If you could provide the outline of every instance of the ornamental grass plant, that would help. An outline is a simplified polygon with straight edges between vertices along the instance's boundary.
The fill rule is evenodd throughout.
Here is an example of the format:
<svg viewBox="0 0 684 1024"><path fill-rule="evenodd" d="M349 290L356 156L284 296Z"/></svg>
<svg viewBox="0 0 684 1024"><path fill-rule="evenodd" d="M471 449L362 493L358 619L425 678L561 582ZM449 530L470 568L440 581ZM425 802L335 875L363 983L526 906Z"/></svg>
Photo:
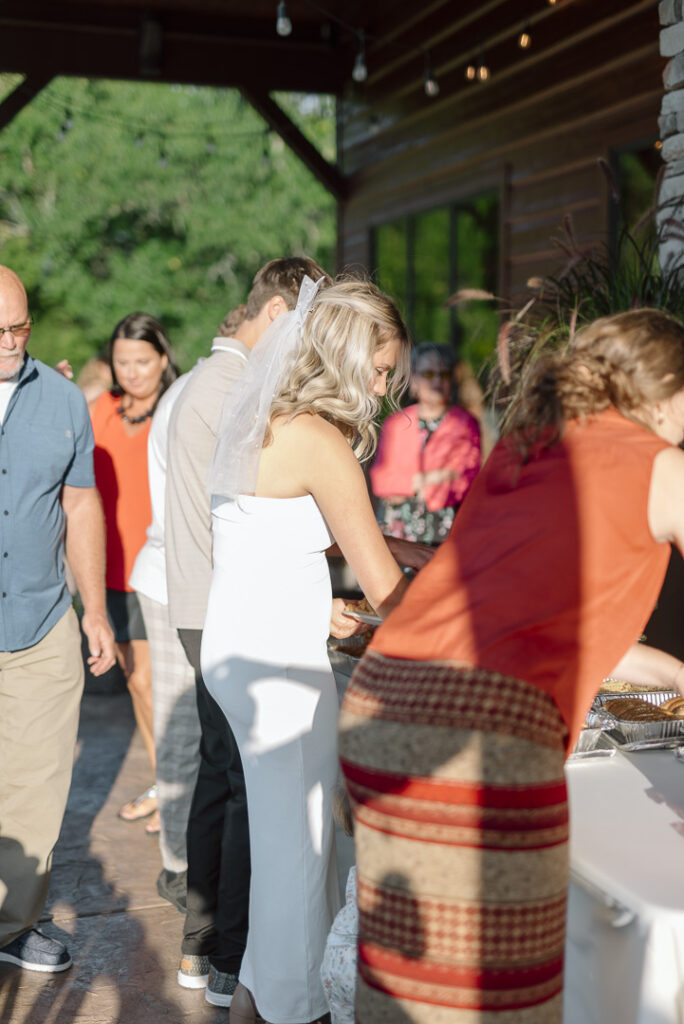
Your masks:
<svg viewBox="0 0 684 1024"><path fill-rule="evenodd" d="M498 335L496 350L487 368L488 399L495 409L500 431L506 433L508 412L518 386L541 354L567 346L581 327L601 317L643 307L657 308L684 322L684 222L654 205L631 230L623 226L614 245L582 246L576 236L571 214L564 216L559 233L553 240L566 262L556 274L528 279L528 288L535 294L519 309L510 311L504 316ZM660 257L664 243L673 243L683 254L662 264ZM495 299L493 295L476 294L466 290L452 297L451 304L478 298Z"/></svg>

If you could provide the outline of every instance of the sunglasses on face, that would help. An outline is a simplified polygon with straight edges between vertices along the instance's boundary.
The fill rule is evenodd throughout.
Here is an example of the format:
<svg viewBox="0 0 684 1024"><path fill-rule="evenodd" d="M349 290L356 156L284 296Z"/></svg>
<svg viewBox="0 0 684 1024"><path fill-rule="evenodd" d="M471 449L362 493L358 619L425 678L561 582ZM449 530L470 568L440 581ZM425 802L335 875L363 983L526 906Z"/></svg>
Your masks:
<svg viewBox="0 0 684 1024"><path fill-rule="evenodd" d="M0 339L2 339L5 334L10 334L15 338L19 340L24 340L30 334L32 323L31 319L21 324L4 328L0 327Z"/></svg>
<svg viewBox="0 0 684 1024"><path fill-rule="evenodd" d="M422 371L417 371L417 376L421 377L426 380L429 381L436 379L443 381L450 381L452 376L451 371L447 370L436 371L434 370L426 370Z"/></svg>

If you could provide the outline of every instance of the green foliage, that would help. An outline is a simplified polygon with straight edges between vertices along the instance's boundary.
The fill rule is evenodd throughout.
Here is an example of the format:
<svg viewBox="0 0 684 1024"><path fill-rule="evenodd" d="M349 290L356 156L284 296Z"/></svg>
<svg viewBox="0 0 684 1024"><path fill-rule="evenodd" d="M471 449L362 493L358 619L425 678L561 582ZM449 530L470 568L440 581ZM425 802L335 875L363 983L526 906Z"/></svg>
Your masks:
<svg viewBox="0 0 684 1024"><path fill-rule="evenodd" d="M459 210L456 220L457 280L470 289L495 290L498 270L499 204L497 196L487 194L476 198ZM479 375L490 358L498 331L500 321L499 312L494 303L489 302L465 303L456 308L456 319L460 340L460 355Z"/></svg>
<svg viewBox="0 0 684 1024"><path fill-rule="evenodd" d="M68 356L76 370L105 344L116 321L137 309L158 317L168 329L181 367L186 370L206 349L225 313L245 299L255 272L270 257L307 253L332 270L335 234L335 201L236 91L203 88L57 78L0 133L0 261L16 270L26 285L35 322L30 352L49 363ZM334 124L330 99L281 95L279 99L325 155L334 155ZM0 97L16 83L16 76L0 75Z"/></svg>
<svg viewBox="0 0 684 1024"><path fill-rule="evenodd" d="M567 265L558 275L545 278L539 282L539 305L544 314L544 322L562 338L568 336L573 329L598 318L637 308L652 307L668 312L680 319L684 318L684 280L680 263L661 269L658 254L663 232L655 229L654 216L650 214L632 231L622 228L614 253L605 246L598 249L582 249L576 241L570 219L565 219L559 244L567 256ZM684 238L684 229L674 223L666 223L664 233Z"/></svg>
<svg viewBox="0 0 684 1024"><path fill-rule="evenodd" d="M566 265L557 275L529 280L529 285L538 293L524 308L512 314L500 329L495 363L491 369L491 395L501 414L503 426L517 385L542 353L565 348L580 328L599 318L645 307L658 309L684 321L684 275L681 261L660 267L659 246L667 238L684 239L684 226L673 220L666 220L658 231L653 208L630 230L623 226L614 250L604 247L583 249L577 242L570 216L564 218L560 236L555 240L568 259Z"/></svg>

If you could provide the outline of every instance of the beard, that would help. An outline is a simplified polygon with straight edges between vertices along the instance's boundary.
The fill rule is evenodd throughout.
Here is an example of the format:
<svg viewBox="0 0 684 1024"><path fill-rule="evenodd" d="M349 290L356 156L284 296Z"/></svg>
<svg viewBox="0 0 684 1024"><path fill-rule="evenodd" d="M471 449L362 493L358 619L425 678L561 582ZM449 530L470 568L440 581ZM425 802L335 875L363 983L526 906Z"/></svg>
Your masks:
<svg viewBox="0 0 684 1024"><path fill-rule="evenodd" d="M10 380L16 376L19 372L23 363L24 352L18 352L13 356L0 356L0 381L5 381Z"/></svg>

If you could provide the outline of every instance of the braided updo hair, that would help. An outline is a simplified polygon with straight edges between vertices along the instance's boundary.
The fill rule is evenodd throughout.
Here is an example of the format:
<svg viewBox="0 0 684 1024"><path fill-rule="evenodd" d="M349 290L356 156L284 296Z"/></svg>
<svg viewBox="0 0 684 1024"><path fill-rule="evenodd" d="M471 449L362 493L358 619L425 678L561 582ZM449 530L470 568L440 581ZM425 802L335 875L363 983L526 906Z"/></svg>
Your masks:
<svg viewBox="0 0 684 1024"><path fill-rule="evenodd" d="M505 433L513 436L524 457L528 457L532 448L554 444L561 438L567 420L590 416L612 406L624 415L652 429L648 409L655 403L669 398L684 388L684 326L671 316L656 309L642 308L601 318L581 330L565 350L542 355L523 373L518 392L512 402Z"/></svg>

